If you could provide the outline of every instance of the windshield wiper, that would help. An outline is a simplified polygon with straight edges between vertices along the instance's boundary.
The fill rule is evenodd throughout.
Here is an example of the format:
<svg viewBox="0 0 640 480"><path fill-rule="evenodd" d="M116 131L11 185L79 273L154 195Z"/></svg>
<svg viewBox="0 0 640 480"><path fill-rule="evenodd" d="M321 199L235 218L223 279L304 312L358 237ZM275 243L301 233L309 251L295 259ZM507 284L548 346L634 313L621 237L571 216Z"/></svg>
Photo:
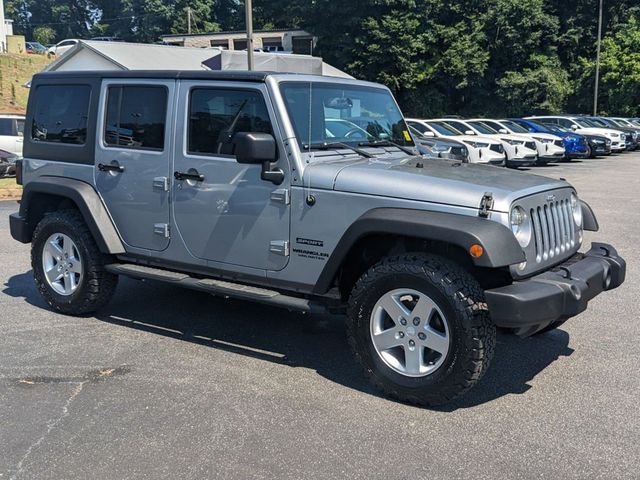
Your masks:
<svg viewBox="0 0 640 480"><path fill-rule="evenodd" d="M403 146L389 140L386 139L382 140L378 140L366 142L362 142L358 144L359 146L376 147L393 146L410 155L415 155L415 152L408 147Z"/></svg>
<svg viewBox="0 0 640 480"><path fill-rule="evenodd" d="M366 158L373 158L373 155L363 150L353 146L344 143L338 142L323 142L319 143L314 143L303 146L304 149L309 150L314 149L325 150L339 148L344 148L349 149L358 154Z"/></svg>

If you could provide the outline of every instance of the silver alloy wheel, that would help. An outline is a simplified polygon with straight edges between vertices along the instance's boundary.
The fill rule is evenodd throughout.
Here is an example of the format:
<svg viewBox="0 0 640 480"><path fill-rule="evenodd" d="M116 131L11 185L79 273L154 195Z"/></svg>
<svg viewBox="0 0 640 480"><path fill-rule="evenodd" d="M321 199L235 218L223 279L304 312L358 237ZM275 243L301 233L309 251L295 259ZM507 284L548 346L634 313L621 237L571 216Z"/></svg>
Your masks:
<svg viewBox="0 0 640 480"><path fill-rule="evenodd" d="M83 270L82 263L78 248L70 237L61 233L55 233L47 239L44 245L42 255L42 261L44 274L48 285L57 293L64 296L68 296L74 293L81 282L83 277Z"/></svg>
<svg viewBox="0 0 640 480"><path fill-rule="evenodd" d="M427 294L411 289L396 289L384 294L374 306L370 321L370 331L373 344L376 351L385 364L400 374L411 377L422 377L432 374L443 364L450 347L450 336L448 322L439 307Z"/></svg>

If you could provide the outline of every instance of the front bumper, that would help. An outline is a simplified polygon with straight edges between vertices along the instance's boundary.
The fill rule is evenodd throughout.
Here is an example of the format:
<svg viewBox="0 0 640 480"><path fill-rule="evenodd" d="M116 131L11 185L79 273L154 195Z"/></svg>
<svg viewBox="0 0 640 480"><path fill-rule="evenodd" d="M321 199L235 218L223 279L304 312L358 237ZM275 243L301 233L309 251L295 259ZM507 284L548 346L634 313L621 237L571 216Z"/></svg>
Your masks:
<svg viewBox="0 0 640 480"><path fill-rule="evenodd" d="M604 291L614 289L624 282L626 271L626 263L611 245L600 243L593 243L591 249L584 254L578 253L562 264L550 270L521 281L517 281L510 285L484 291L492 320L497 326L515 329L517 334L523 336L531 335L555 321L570 318L584 311L589 301Z"/></svg>

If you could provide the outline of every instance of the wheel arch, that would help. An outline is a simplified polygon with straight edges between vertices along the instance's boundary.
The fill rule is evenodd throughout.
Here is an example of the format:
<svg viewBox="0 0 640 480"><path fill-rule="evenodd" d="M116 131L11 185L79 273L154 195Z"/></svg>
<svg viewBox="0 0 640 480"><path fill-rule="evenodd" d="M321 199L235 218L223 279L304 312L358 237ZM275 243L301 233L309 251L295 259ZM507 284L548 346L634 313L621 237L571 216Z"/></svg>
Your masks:
<svg viewBox="0 0 640 480"><path fill-rule="evenodd" d="M31 242L35 228L38 223L46 213L67 208L76 208L84 219L101 252L111 254L125 253L125 249L117 231L105 207L92 185L82 181L68 178L48 176L43 176L35 180L27 183L24 188L18 216L23 225L18 240L24 243Z"/></svg>
<svg viewBox="0 0 640 480"><path fill-rule="evenodd" d="M335 285L339 287L343 297L361 274L385 256L413 251L424 251L441 255L456 261L468 270L474 270L479 273L493 271L524 261L524 253L510 230L501 224L482 218L457 214L393 208L380 208L370 210L357 219L344 234L329 258L315 285L314 294L325 294ZM469 247L474 244L480 244L484 249L483 256L474 259L469 253Z"/></svg>

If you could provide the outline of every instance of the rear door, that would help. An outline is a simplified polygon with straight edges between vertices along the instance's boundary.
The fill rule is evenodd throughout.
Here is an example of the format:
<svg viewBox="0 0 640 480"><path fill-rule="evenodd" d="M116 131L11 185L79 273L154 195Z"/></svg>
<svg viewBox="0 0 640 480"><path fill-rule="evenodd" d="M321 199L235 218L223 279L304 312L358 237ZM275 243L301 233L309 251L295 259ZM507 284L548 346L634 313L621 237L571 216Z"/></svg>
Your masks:
<svg viewBox="0 0 640 480"><path fill-rule="evenodd" d="M164 250L169 244L169 179L172 145L172 138L169 127L173 112L173 100L175 93L175 80L148 80L110 81L103 81L101 96L101 117L98 123L98 137L96 146L95 184L123 240L128 246L148 250Z"/></svg>

